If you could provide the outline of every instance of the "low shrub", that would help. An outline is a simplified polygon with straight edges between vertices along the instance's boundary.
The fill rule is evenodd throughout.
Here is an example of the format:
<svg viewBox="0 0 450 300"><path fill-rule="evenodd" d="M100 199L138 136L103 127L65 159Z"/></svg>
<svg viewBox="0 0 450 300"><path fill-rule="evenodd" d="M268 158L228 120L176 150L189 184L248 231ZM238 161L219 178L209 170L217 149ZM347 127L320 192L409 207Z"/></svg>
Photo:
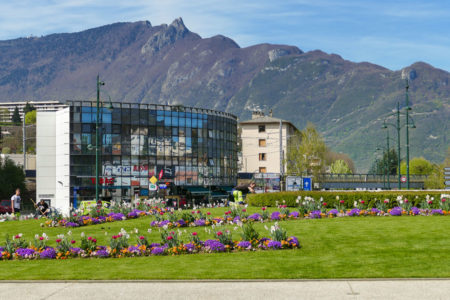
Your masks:
<svg viewBox="0 0 450 300"><path fill-rule="evenodd" d="M417 206L425 200L427 195L434 198L434 203L438 208L441 192L419 191L354 191L350 192L344 191L300 191L296 192L286 192L255 194L248 194L246 200L248 205L258 207L275 207L281 205L285 205L289 207L296 207L303 202L305 197L311 197L317 200L322 199L326 208L334 208L339 205L349 208L353 208L355 203L360 203L361 199L368 208L376 207L376 203L380 201L389 200L386 204L387 208L391 208L400 205L397 201L398 196L408 199L412 206Z"/></svg>

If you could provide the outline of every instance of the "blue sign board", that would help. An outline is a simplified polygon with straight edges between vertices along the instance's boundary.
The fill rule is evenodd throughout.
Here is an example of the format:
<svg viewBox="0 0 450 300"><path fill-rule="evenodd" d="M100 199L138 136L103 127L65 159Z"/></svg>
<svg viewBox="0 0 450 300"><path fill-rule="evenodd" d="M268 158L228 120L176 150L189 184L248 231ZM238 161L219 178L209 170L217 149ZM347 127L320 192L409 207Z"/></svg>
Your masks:
<svg viewBox="0 0 450 300"><path fill-rule="evenodd" d="M307 177L304 177L303 180L303 190L306 191L311 191L312 189L312 182L311 178Z"/></svg>

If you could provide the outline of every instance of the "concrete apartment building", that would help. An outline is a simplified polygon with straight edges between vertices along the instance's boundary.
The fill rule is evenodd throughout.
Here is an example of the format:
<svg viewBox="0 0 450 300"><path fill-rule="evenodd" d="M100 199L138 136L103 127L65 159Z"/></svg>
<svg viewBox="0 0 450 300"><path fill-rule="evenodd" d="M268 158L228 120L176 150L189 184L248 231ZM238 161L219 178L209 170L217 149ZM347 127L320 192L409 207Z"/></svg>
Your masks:
<svg viewBox="0 0 450 300"><path fill-rule="evenodd" d="M31 101L9 102L0 102L0 122L10 122L15 109L17 106L21 119L23 114L23 110L27 103L35 107L36 111L55 111L64 108L66 104L53 100L48 101Z"/></svg>
<svg viewBox="0 0 450 300"><path fill-rule="evenodd" d="M253 112L251 120L244 121L239 123L241 131L242 149L242 159L240 172L253 173L286 173L286 166L282 162L287 152L287 147L289 139L298 130L291 122L284 120L272 117L272 113L267 116L260 112Z"/></svg>

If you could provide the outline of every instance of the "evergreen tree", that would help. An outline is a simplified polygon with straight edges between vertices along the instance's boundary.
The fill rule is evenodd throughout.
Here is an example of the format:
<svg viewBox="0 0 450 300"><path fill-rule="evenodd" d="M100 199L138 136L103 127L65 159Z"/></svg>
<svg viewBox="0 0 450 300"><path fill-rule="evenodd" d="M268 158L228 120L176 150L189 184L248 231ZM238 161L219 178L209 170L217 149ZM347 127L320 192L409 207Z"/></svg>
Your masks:
<svg viewBox="0 0 450 300"><path fill-rule="evenodd" d="M23 111L24 111L25 114L31 111L37 110L35 108L35 107L27 102L25 106Z"/></svg>
<svg viewBox="0 0 450 300"><path fill-rule="evenodd" d="M373 174L380 175L387 174L386 171L386 167L390 175L397 175L398 157L396 150L392 149L388 152L384 152L382 159L376 159L373 163L369 171L369 174Z"/></svg>
<svg viewBox="0 0 450 300"><path fill-rule="evenodd" d="M21 123L21 118L20 116L18 107L16 106L12 116L12 122L18 124L16 123Z"/></svg>

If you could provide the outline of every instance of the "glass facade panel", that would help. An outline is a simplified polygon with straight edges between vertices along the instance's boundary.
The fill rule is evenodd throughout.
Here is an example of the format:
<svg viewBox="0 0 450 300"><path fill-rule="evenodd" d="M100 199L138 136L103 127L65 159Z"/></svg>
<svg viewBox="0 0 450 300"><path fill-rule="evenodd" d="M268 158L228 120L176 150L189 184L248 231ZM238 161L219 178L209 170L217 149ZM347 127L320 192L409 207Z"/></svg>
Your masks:
<svg viewBox="0 0 450 300"><path fill-rule="evenodd" d="M149 180L153 175L157 176L163 170L162 181L167 182L172 186L235 186L237 176L237 121L233 115L214 111L174 106L146 105L123 103L114 103L112 112L103 107L99 112L100 134L99 150L101 166L101 195L108 200L126 200L138 193L143 195L148 194ZM96 109L91 102L69 102L71 109L71 184L72 192L76 191L79 202L85 198L90 200L95 197L95 153Z"/></svg>

